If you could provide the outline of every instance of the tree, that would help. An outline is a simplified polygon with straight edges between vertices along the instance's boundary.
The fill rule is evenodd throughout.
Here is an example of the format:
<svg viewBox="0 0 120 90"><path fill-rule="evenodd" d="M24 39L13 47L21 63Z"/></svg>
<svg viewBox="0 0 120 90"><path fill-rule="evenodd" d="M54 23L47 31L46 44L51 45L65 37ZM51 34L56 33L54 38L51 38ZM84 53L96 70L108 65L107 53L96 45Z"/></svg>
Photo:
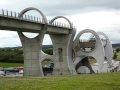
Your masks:
<svg viewBox="0 0 120 90"><path fill-rule="evenodd" d="M53 55L53 48L49 48L47 49L43 49L43 52L50 55Z"/></svg>
<svg viewBox="0 0 120 90"><path fill-rule="evenodd" d="M118 53L114 52L113 59L117 59L117 54Z"/></svg>
<svg viewBox="0 0 120 90"><path fill-rule="evenodd" d="M120 50L120 48L116 48L116 49L117 54Z"/></svg>

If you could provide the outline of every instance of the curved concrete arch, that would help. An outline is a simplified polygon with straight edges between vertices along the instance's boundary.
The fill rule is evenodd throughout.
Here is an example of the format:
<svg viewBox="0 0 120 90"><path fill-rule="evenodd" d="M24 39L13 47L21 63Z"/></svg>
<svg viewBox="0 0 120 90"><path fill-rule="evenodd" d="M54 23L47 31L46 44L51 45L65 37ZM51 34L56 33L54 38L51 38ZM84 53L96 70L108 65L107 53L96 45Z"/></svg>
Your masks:
<svg viewBox="0 0 120 90"><path fill-rule="evenodd" d="M21 18L22 18L22 17L25 13L29 11L34 10L38 12L39 12L39 13L42 17L42 19L44 23L45 24L43 28L44 32L46 32L47 28L46 30L47 26L47 19L45 15L38 9L33 7L30 7L26 8L20 12L19 16L17 17ZM22 32L18 32L19 35L23 37L26 37L28 39ZM39 35L35 37L36 39Z"/></svg>
<svg viewBox="0 0 120 90"><path fill-rule="evenodd" d="M89 60L88 59L89 56L86 56L78 59L81 59L78 61L77 62L75 66L75 69L77 73L81 73L77 71L79 70L78 69L82 66L86 66L90 71L90 73L95 73L91 65L90 64ZM95 59L94 56L93 58Z"/></svg>
<svg viewBox="0 0 120 90"><path fill-rule="evenodd" d="M106 41L105 48L108 42L109 43L108 41L110 41L107 35L102 32L98 32L97 31L98 35L103 35L106 39Z"/></svg>
<svg viewBox="0 0 120 90"><path fill-rule="evenodd" d="M24 38L29 40L30 39L35 39L39 38L39 32L38 35L32 38L30 38L24 35L23 32L18 31L17 33L19 34L19 37Z"/></svg>
<svg viewBox="0 0 120 90"><path fill-rule="evenodd" d="M40 62L44 61L45 59L49 59L54 61L55 57L54 59L54 55L50 55L46 54L43 52L41 52L42 56Z"/></svg>
<svg viewBox="0 0 120 90"><path fill-rule="evenodd" d="M100 39L99 38L98 34L94 31L90 29L84 29L83 31L79 32L75 40L74 41L74 48L76 46L80 47L78 46L79 44L79 39L82 34L87 33L92 33L96 38L95 48L92 50L93 52L95 50L98 44L98 40L96 39ZM81 51L84 52L85 52L85 51ZM86 52L86 53L87 53L88 52ZM91 51L90 51L90 52L91 52Z"/></svg>
<svg viewBox="0 0 120 90"><path fill-rule="evenodd" d="M57 16L53 18L50 22L51 25L56 19L62 18L66 20L67 20L68 24L69 23L71 30L73 27L73 26L70 20L67 18L63 16Z"/></svg>
<svg viewBox="0 0 120 90"><path fill-rule="evenodd" d="M110 67L112 66L112 62L113 54L112 44L111 44L110 40L106 34L102 32L96 32L100 35L103 35L106 39L106 45L104 47L105 54L106 60L107 60Z"/></svg>
<svg viewBox="0 0 120 90"><path fill-rule="evenodd" d="M47 19L45 15L38 9L33 7L29 7L27 8L26 8L20 12L19 16L17 17L21 18L23 15L24 14L29 11L34 10L35 10L41 14L39 15L41 15L43 20L46 25L47 23Z"/></svg>
<svg viewBox="0 0 120 90"><path fill-rule="evenodd" d="M74 50L75 48L75 52L76 52L74 64L76 65L78 62L82 60L82 58L86 57L87 56L91 56L95 58L99 65L99 70L102 70L103 65L105 56L104 48L101 40L98 34L94 31L90 29L86 29L82 31L77 35L77 36L74 41L73 48ZM87 33L86 32L92 33L96 38L96 43L95 47L92 51L88 52L83 51L81 50L79 44L80 46L79 42L79 38L83 33Z"/></svg>
<svg viewBox="0 0 120 90"><path fill-rule="evenodd" d="M109 39L107 35L102 32L97 32L98 35L101 35L105 37L106 39L106 44L103 46L105 47L108 42L107 42ZM92 36L90 38L94 37L94 35L90 35Z"/></svg>
<svg viewBox="0 0 120 90"><path fill-rule="evenodd" d="M40 62L42 62L47 59L53 61L54 63L54 59L53 58L48 56L49 57L45 57L40 60Z"/></svg>
<svg viewBox="0 0 120 90"><path fill-rule="evenodd" d="M100 35L102 35L107 39L109 39L107 35L105 33L101 32L96 32Z"/></svg>

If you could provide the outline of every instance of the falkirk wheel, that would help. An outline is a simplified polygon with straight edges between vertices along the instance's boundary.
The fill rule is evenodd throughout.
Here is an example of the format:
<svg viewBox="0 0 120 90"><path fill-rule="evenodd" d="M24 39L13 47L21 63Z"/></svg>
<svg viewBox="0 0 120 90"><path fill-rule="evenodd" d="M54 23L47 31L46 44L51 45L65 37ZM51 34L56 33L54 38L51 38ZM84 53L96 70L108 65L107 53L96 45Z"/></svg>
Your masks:
<svg viewBox="0 0 120 90"><path fill-rule="evenodd" d="M24 35L22 31L17 31L21 41L23 47L24 59L24 76L44 76L44 74L42 66L42 61L49 59L53 60L54 66L53 70L52 75L77 75L75 74L80 73L78 69L82 67L83 72L86 68L91 72L89 73L95 73L95 72L92 68L89 61L88 60L88 56L95 58L99 66L98 66L100 71L103 67L104 61L106 60L109 64L109 66L111 66L112 56L112 47L108 38L104 33L96 33L95 31L88 29L81 31L74 40L74 35L75 37L76 30L73 26L69 19L65 18L67 17L60 16L54 17L49 23L47 20L46 16L38 9L32 7L24 9L19 15L19 18L22 19L23 15L27 12L31 10L35 10L35 11L39 12L42 17L42 21L43 21L41 29L39 33L39 35L34 38L29 38ZM69 33L67 34L58 34L46 33L49 34L53 44L53 55L48 55L42 52L42 44L44 36L49 28L48 25L49 25L53 24L56 19L60 19L58 18L62 18L64 19L69 23ZM84 42L79 39L83 33L89 33L94 34L90 37L88 42ZM101 39L100 36L101 35L105 37L105 40ZM56 32L60 27L56 27L55 25L56 29L55 28ZM63 28L64 30L68 28Z"/></svg>
<svg viewBox="0 0 120 90"><path fill-rule="evenodd" d="M98 67L97 71L102 72L103 66L105 61L107 62L109 67L112 67L112 55L113 57L112 48L112 44L111 44L109 39L104 33L100 32L98 32L98 33L94 31L89 29L86 29L80 32L79 33L75 39L73 44L73 48L74 56L73 54L75 68L77 73L95 73L95 72L92 67L90 63L90 62L89 58L96 59L98 66ZM84 41L80 40L80 37L85 33L90 33L92 34L88 40L86 41Z"/></svg>
<svg viewBox="0 0 120 90"><path fill-rule="evenodd" d="M69 55L72 55L72 57L69 57L69 59L72 66L73 64L71 74L74 75L81 73L96 73L94 69L92 67L89 60L88 59L89 55L90 56L97 60L98 67L97 71L102 72L102 71L104 64L105 60L108 64L108 67L111 68L112 66L112 55L113 57L112 48L112 44L110 42L109 38L102 32L96 32L92 30L88 29L85 29L78 33L78 34L75 39L74 41L73 39L75 35L75 31L72 37L72 43L70 43L70 46L73 46L69 48L70 52L71 52L73 53ZM80 37L85 33L90 33L92 34L89 39L90 40L83 42L85 41L80 40ZM42 60L49 59L54 60L54 54L53 56L49 55L43 53L42 56ZM71 50L72 48L72 51ZM69 66L69 63L68 64Z"/></svg>

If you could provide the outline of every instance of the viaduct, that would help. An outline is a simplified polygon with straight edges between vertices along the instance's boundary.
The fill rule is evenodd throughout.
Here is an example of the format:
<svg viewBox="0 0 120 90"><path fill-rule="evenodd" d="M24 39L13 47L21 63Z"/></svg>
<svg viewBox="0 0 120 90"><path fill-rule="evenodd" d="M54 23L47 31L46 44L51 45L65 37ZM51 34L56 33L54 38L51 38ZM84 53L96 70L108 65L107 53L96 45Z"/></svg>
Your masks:
<svg viewBox="0 0 120 90"><path fill-rule="evenodd" d="M74 29L72 24L67 18L62 16L58 16L49 21L47 19L45 15L38 9L31 7L29 7L20 12L19 14L2 10L2 12L0 15L0 29L2 30L6 30L17 31L21 41L23 47L24 57L24 76L43 76L43 72L41 62L47 58L51 58L52 59L54 63L54 67L53 74L58 75L62 73L63 75L70 74L75 74L75 71L72 59L72 46L73 38L75 34L75 29ZM51 38L53 45L53 55L49 57L45 57L41 51L42 51L42 45L43 39L45 34L49 34ZM38 12L42 17L42 19L41 20L37 18L33 18L33 20L28 19L31 17L26 18L28 17L25 16L24 18L23 15L27 12L31 10L34 10ZM29 38L24 35L23 32L28 32L39 33L39 35L34 38ZM55 22L54 21L59 18L62 18L68 21L69 25L60 24Z"/></svg>
<svg viewBox="0 0 120 90"><path fill-rule="evenodd" d="M76 32L76 30L73 26L73 25L70 21L70 20L65 17L61 16L54 17L52 20L48 21L46 17L40 10L33 7L30 7L23 10L18 14L18 13L2 10L0 14L0 30L4 30L17 31L18 34L22 44L24 56L24 76L44 76L43 70L42 67L42 61L49 59L53 60L54 66L53 71L53 75L76 75L77 73L76 67L78 70L80 66L85 66L89 68L92 74L94 72L88 61L89 60L85 60L87 56L92 56L96 59L98 63L100 68L102 68L105 59L106 60L107 60L109 64L110 65L111 65L112 57L112 47L108 37L102 33L96 33L95 31L91 30L88 29L80 32L77 36L75 40L73 40ZM42 52L42 45L43 39L45 34L49 34L53 44L53 55L47 55ZM80 42L79 39L82 34L87 32L92 33L96 38L96 42L93 40L89 42ZM38 12L42 18L38 18L27 16L26 17L25 13L32 10L34 10ZM34 38L29 38L24 35L23 32L27 32L38 33L38 35ZM62 18L66 20L69 24L70 25L60 24L62 23L57 23L54 21L60 18ZM103 42L100 38L99 35L100 34L106 37L106 41L105 39L106 44L104 45L103 46ZM83 50L87 50L89 48L95 48L91 51L89 52ZM74 56L73 58L73 54L74 52ZM81 60L84 59L84 61Z"/></svg>

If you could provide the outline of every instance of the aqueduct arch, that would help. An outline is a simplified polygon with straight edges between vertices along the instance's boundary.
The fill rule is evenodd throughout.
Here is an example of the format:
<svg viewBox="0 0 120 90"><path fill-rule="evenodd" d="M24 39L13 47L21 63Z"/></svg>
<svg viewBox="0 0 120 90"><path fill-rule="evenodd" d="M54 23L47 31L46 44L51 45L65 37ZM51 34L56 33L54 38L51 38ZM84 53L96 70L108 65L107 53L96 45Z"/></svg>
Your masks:
<svg viewBox="0 0 120 90"><path fill-rule="evenodd" d="M24 56L24 75L27 76L43 76L43 72L41 63L39 63L39 60L41 57L42 41L43 42L44 35L47 29L47 19L45 15L39 10L35 8L31 7L27 8L20 12L19 17L19 18L23 18L21 17L27 12L31 10L35 10L35 11L39 12L42 17L44 25L43 26L41 31L40 31L38 36L34 38L31 39L26 37L22 32L18 32L18 34L20 38L23 48Z"/></svg>
<svg viewBox="0 0 120 90"><path fill-rule="evenodd" d="M75 35L76 30L72 28L74 27L73 26L69 19L65 18L67 17L60 16L56 16L58 17L54 17L51 21L50 24L51 24L57 19L62 18L64 19L69 23L71 31L70 30L70 34L64 35L50 34L51 39L53 43L53 54L55 58L55 66L54 66L56 69L57 70L55 74L58 73L56 74L61 74L62 72L63 76L65 74L76 74L74 66L72 59L72 47L73 39Z"/></svg>
<svg viewBox="0 0 120 90"><path fill-rule="evenodd" d="M81 61L81 60L87 56L91 56L95 58L97 61L99 65L99 70L101 70L103 66L105 54L103 46L101 41L98 35L95 31L88 29L86 29L84 30L79 33L74 41L74 48L76 55L75 54L76 58L74 63L75 63L76 66L77 64L77 63ZM95 48L91 51L89 52L81 50L79 46L79 38L83 33L87 33L85 32L89 32L93 34L96 38L94 39L96 39ZM88 64L88 68L89 66L89 64L90 63L84 62Z"/></svg>

